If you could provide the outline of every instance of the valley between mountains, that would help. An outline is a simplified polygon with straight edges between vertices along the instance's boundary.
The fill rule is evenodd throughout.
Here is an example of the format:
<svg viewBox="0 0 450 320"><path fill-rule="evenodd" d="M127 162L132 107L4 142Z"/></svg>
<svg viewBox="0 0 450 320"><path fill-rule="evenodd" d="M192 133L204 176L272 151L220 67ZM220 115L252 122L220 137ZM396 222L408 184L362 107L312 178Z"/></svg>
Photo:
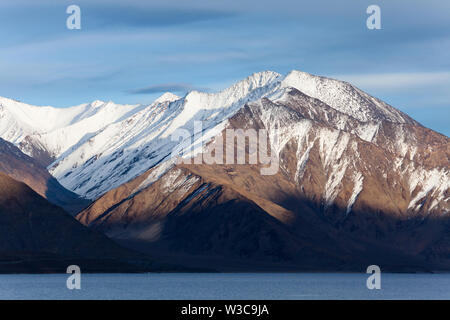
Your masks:
<svg viewBox="0 0 450 320"><path fill-rule="evenodd" d="M60 270L69 259L96 271L169 271L192 270L235 271L364 271L368 265L375 264L387 271L449 271L450 265L450 139L425 127L404 113L346 82L293 70L287 76L268 71L256 73L218 93L190 92L182 98L168 92L149 105L121 105L110 102L97 101L64 109L31 105L0 97L0 229L0 272L41 272ZM231 129L266 133L270 152L277 160L278 170L273 174L260 174L267 164L206 163L187 160L208 152ZM188 140L173 139L180 130L191 133ZM171 156L174 149L182 150L183 164ZM253 154L247 144L242 151L247 161ZM196 134L196 126L201 121L202 135Z"/></svg>

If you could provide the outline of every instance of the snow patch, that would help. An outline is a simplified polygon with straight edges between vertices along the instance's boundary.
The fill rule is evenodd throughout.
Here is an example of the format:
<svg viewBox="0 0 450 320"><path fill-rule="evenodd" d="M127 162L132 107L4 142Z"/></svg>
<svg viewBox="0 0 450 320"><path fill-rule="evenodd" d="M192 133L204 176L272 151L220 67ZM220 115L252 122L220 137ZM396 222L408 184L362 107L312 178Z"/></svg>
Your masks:
<svg viewBox="0 0 450 320"><path fill-rule="evenodd" d="M353 178L354 184L352 195L350 197L348 201L346 212L346 215L350 213L355 202L358 196L363 189L363 184L364 178L362 174L362 173L359 172L355 174Z"/></svg>

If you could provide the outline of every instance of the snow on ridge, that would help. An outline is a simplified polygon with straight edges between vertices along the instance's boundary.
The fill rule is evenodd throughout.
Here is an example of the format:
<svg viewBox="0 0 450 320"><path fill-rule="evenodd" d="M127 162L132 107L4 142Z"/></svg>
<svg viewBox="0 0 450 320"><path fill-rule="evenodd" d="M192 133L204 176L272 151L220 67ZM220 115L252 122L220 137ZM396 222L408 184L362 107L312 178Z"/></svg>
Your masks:
<svg viewBox="0 0 450 320"><path fill-rule="evenodd" d="M77 115L77 117L72 120L69 125L54 129L46 133L39 134L37 140L44 145L47 150L57 157L65 152L85 139L89 139L93 135L112 123L116 122L124 116L142 109L140 105L118 105L111 102L104 103L96 102L87 107L85 112Z"/></svg>
<svg viewBox="0 0 450 320"><path fill-rule="evenodd" d="M183 99L171 93L165 93L153 103L171 102L184 100L184 109L175 121L168 133L183 125L198 114L200 120L209 117L213 114L204 110L217 109L223 118L231 116L239 107L248 102L257 100L263 97L273 98L282 93L287 86L293 87L310 96L318 99L343 112L365 121L370 120L370 115L361 104L369 104L376 105L381 114L385 114L397 121L405 122L399 115L393 114L387 105L341 81L316 76L303 72L293 70L288 75L284 76L272 71L265 71L254 74L217 93L207 93L192 91ZM52 131L72 125L96 114L106 107L112 113L118 112L122 106L114 110L110 106L121 106L112 102L106 102L99 100L67 108L57 108L48 106L40 107L30 105L10 99L0 97L0 107L8 108L9 118L5 123L0 123L0 137L17 144L27 135L40 134L47 134ZM95 129L87 128L90 133L99 130L98 125ZM128 116L133 115L125 112L121 116ZM354 91L347 91L350 86ZM15 120L15 126L11 125Z"/></svg>
<svg viewBox="0 0 450 320"><path fill-rule="evenodd" d="M155 104L166 102L172 102L181 99L180 97L170 92L166 92L163 94L152 103Z"/></svg>
<svg viewBox="0 0 450 320"><path fill-rule="evenodd" d="M49 106L44 106L38 107L7 98L0 98L0 111L1 115L0 126L0 131L3 137L11 142L18 143L27 135L37 133L43 133L65 125L69 123L72 116L77 113L82 111L85 107L85 104L67 109L60 109ZM8 139L7 135L15 136L14 142ZM14 122L15 128L10 127L11 122Z"/></svg>
<svg viewBox="0 0 450 320"><path fill-rule="evenodd" d="M294 70L285 76L281 84L282 87L293 87L307 95L322 101L337 110L353 117L361 121L366 122L376 120L387 120L393 122L403 123L412 122L409 118L404 116L401 112L391 107L380 100L369 95L350 84L346 82L334 79L308 74L310 73Z"/></svg>
<svg viewBox="0 0 450 320"><path fill-rule="evenodd" d="M256 73L236 83L230 87L216 93L207 93L196 91L191 91L185 98L186 102L184 108L187 109L193 108L212 109L217 109L229 107L238 102L257 100L263 95L267 93L274 88L273 84L277 84L282 76L276 72L268 71L263 71L265 72Z"/></svg>
<svg viewBox="0 0 450 320"><path fill-rule="evenodd" d="M57 177L62 185L75 192L93 198L133 178L158 164L162 157L167 157L179 142L172 141L172 132L181 127L194 135L194 121L202 121L204 133L202 139L212 137L221 130L229 117L240 109L244 103L258 98L275 89L281 76L273 72L263 72L252 76L216 94L203 94L192 92L182 99L160 103L154 103L143 110L130 117L109 125L87 140L62 158L58 159L51 167L52 174ZM200 141L191 141L195 152L200 152ZM201 96L196 102L191 99L196 96Z"/></svg>
<svg viewBox="0 0 450 320"><path fill-rule="evenodd" d="M38 135L39 137L64 128L68 127L95 115L103 110L107 116L104 122L111 118L111 114L123 112L120 109L128 109L138 106L124 105L118 105L111 102L104 102L99 100L66 108L60 108L49 106L35 106L10 99L0 97L0 137L16 144L20 143L26 136ZM92 132L92 128L85 128L85 132Z"/></svg>
<svg viewBox="0 0 450 320"><path fill-rule="evenodd" d="M272 71L265 71L254 74L217 93L206 93L195 91L190 92L184 99L184 110L174 124L174 128L184 124L202 110L230 108L240 106L247 102L254 101L266 96L274 97L282 92L287 87L293 87L310 96L318 99L338 110L365 122L381 115L390 120L403 123L407 121L400 112L343 81L316 76L303 72L294 70L285 76ZM10 128L6 129L7 124L0 124L0 136L15 143L20 142L26 135L47 133L56 129L72 125L81 120L93 115L100 110L110 105L121 106L110 102L106 102L99 100L67 108L58 108L47 106L37 107L10 99L0 97L0 105L7 108L11 118L16 119L16 129ZM153 103L172 102L177 101L181 98L171 93L165 93ZM231 110L222 116L229 116L233 114Z"/></svg>
<svg viewBox="0 0 450 320"><path fill-rule="evenodd" d="M264 71L252 75L243 80L236 83L228 88L216 93L207 93L196 91L195 90L188 93L183 100L184 102L183 109L173 122L166 134L172 134L178 128L193 120L204 120L208 118L213 114L217 114L216 118L222 118L219 122L226 118L230 117L247 102L255 101L271 93L277 89L282 76L274 71Z"/></svg>

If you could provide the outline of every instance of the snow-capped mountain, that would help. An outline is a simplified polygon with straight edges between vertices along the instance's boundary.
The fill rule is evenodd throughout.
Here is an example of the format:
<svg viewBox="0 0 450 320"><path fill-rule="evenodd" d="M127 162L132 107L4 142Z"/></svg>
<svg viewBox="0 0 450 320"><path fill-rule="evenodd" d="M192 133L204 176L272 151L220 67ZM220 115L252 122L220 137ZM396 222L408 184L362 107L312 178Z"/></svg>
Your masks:
<svg viewBox="0 0 450 320"><path fill-rule="evenodd" d="M284 75L268 71L255 74L218 93L191 92L182 97L167 93L149 105L118 105L99 101L66 109L30 106L7 99L0 99L0 136L14 143L24 152L46 163L50 172L67 189L97 201L77 216L80 221L131 247L166 255L166 248L189 252L195 256L226 255L235 258L265 259L269 253L270 259L289 261L295 265L314 262L316 258L335 266L349 260L345 256L356 252L370 260L375 256L389 252L382 260L397 265L405 261L426 265L426 259L434 259L434 266L450 264L447 254L450 237L447 218L450 211L450 138L425 128L405 114L348 83L297 71ZM171 156L173 150L184 147L184 158L204 152L207 145L226 129L267 129L271 149L279 160L279 171L274 175L260 175L260 165L179 165ZM191 139L179 140L177 128L191 134ZM202 136L196 135L195 121L202 121ZM244 215L233 215L233 228L227 217L228 213L237 211ZM218 235L210 233L216 229L220 231Z"/></svg>
<svg viewBox="0 0 450 320"><path fill-rule="evenodd" d="M343 106L325 104L328 94L319 90L310 92L320 99L308 95L277 79L275 91L267 90L262 98L249 102L233 111L230 117L209 130L219 132L228 129L267 129L271 145L279 160L279 171L273 175L261 175L261 165L222 164L175 164L165 161L127 183L106 193L77 216L80 222L107 235L126 246L147 252L171 262L182 261L193 266L209 265L225 270L255 270L263 264L271 270L282 268L298 270L360 270L373 263L392 270L410 270L449 269L450 212L449 139L424 127L395 109L345 83L329 86L339 93ZM364 101L360 108L371 115L359 116L346 108L355 101ZM307 75L316 81L334 81Z"/></svg>
<svg viewBox="0 0 450 320"><path fill-rule="evenodd" d="M150 105L124 106L99 101L66 109L69 114L50 125L45 125L45 119L57 118L62 109L45 107L46 114L38 118L43 120L34 124L31 117L27 117L28 122L22 121L20 115L11 111L19 106L24 113L32 113L40 108L5 99L1 102L4 109L5 119L1 124L1 137L18 145L24 153L47 161L50 171L66 188L86 197L95 198L107 191L126 182L147 170L170 154L176 143L171 141L171 133L181 127L193 130L193 121L204 120L204 128L213 127L227 119L246 102L256 100L274 90L281 76L273 72L262 72L254 75L217 94L210 94L193 91L182 99L167 92Z"/></svg>
<svg viewBox="0 0 450 320"><path fill-rule="evenodd" d="M143 108L141 105L118 105L111 102L95 101L90 103L63 109L50 107L36 107L5 98L0 98L0 137L15 144L20 146L22 151L35 157L41 155L42 160L50 161L61 155L69 148L82 141L106 126L129 116Z"/></svg>
<svg viewBox="0 0 450 320"><path fill-rule="evenodd" d="M203 139L214 136L228 125L228 120L247 103L261 103L263 97L275 104L290 103L290 92L295 89L304 94L300 104L309 118L331 124L336 131L323 139L328 144L337 132L344 132L374 144L381 145L399 157L394 162L399 167L406 156L413 159L418 148L416 139L408 133L409 126L420 126L416 121L392 107L345 82L294 71L285 76L274 72L266 71L251 76L218 93L205 93L194 91L181 98L169 93L165 94L150 105L118 105L111 102L98 101L65 109L32 106L4 98L0 99L0 137L18 145L23 152L47 162L49 170L63 186L83 196L93 199L145 172L157 164L164 168L164 162L170 161L170 153L180 142L171 140L176 129L183 128L194 134L194 121L203 121ZM448 182L448 172L446 168L428 173L413 173L428 181L426 191L438 190L441 198ZM382 139L379 130L390 123L397 124L393 129L396 139ZM278 121L269 110L265 110L261 116L270 128L270 121ZM281 145L277 146L277 150L282 150L283 144L289 142L295 132L289 130L288 134L280 137ZM300 121L295 126L307 133L307 126L314 126L313 122ZM324 144L325 151L330 151L337 146ZM286 122L281 121L279 128L286 127ZM339 185L339 181L332 181L329 185ZM413 178L411 184L419 184ZM302 161L308 161L305 155Z"/></svg>

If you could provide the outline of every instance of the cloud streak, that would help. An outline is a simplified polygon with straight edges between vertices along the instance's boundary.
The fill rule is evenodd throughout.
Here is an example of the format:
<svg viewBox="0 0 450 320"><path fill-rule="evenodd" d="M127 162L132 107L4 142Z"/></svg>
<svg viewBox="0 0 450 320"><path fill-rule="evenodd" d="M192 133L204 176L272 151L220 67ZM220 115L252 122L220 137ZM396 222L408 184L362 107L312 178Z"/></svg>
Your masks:
<svg viewBox="0 0 450 320"><path fill-rule="evenodd" d="M195 90L202 91L209 91L209 89L208 88L204 88L196 87L192 85L183 83L168 83L166 84L161 84L153 85L146 87L127 91L129 92L127 93L134 94L148 94L168 92L175 92L179 93L182 92L184 93Z"/></svg>
<svg viewBox="0 0 450 320"><path fill-rule="evenodd" d="M344 80L361 87L373 89L390 89L394 90L403 89L409 89L426 86L450 86L450 71L444 71L442 72L425 72L403 73L391 73L369 74L346 74L333 76L333 78Z"/></svg>
<svg viewBox="0 0 450 320"><path fill-rule="evenodd" d="M86 27L92 26L105 27L135 27L139 28L146 27L163 27L188 24L198 22L221 19L231 17L235 15L233 12L221 10L195 9L176 9L148 8L135 8L127 6L116 6L114 7L101 7L87 8L84 12Z"/></svg>

